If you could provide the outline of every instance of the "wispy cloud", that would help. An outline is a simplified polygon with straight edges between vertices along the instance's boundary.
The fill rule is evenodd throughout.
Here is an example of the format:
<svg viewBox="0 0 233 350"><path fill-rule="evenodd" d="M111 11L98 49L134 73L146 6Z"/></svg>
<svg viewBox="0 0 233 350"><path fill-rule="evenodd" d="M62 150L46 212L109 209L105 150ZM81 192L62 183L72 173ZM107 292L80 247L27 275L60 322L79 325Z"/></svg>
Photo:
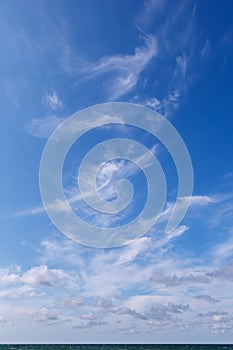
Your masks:
<svg viewBox="0 0 233 350"><path fill-rule="evenodd" d="M47 117L41 118L35 118L30 121L26 128L27 132L31 135L40 138L48 138L56 128L64 119L55 115L52 115Z"/></svg>
<svg viewBox="0 0 233 350"><path fill-rule="evenodd" d="M219 244L216 245L213 250L214 250L213 253L216 259L219 260L226 260L233 256L233 235L231 235L231 237L227 239L223 242Z"/></svg>
<svg viewBox="0 0 233 350"><path fill-rule="evenodd" d="M90 79L100 75L106 74L111 72L114 74L108 78L107 91L110 100L115 100L130 92L137 84L141 74L153 57L155 57L158 51L157 44L155 37L151 36L146 36L143 38L144 42L144 46L137 47L134 54L130 55L121 55L107 56L102 58L98 61L90 64L86 66L83 70L83 74L85 74L85 77Z"/></svg>
<svg viewBox="0 0 233 350"><path fill-rule="evenodd" d="M116 184L119 180L136 174L139 170L138 168L129 163L124 160L118 161L119 160L105 163L103 167L99 170L98 175L97 191L99 191L104 198L109 199L116 197ZM77 187L77 186L65 189L68 201L74 208L78 207L80 209L82 207L86 217L90 216L92 212L87 206L86 207L82 201L83 197ZM151 164L151 153L155 154L157 150L157 145L154 145L149 151L135 158L136 162L143 168L149 167ZM45 212L44 206L38 206L36 207L19 211L11 215L11 217L20 217L30 215L38 215ZM110 222L118 221L120 217L116 218L110 217L103 219L100 213L98 213L92 217L93 222L100 224L105 224L108 226ZM58 212L67 211L67 203L64 201L57 200L50 204L50 209ZM85 198L93 197L93 193L92 190L88 190L85 194ZM82 180L86 182L87 187L91 188L92 183L89 183L88 176ZM134 151L133 147L126 150L125 155L132 153ZM96 167L92 166L91 172L95 175ZM123 196L128 194L123 192ZM111 160L111 155L108 156ZM45 131L47 128L45 124Z"/></svg>
<svg viewBox="0 0 233 350"><path fill-rule="evenodd" d="M157 60L158 64L154 65L155 72L157 70L156 82L154 80L155 90L154 94L149 95L143 94L142 89L139 94L135 94L133 101L143 104L148 107L154 109L169 118L184 100L188 93L189 86L197 77L197 73L193 74L193 66L197 67L198 63L209 55L210 43L208 38L200 38L196 21L196 5L194 1L186 2L171 2L156 0L149 0L144 2L144 7L140 14L136 19L136 23L141 32L152 32L156 36L159 48ZM165 63L162 67L161 62Z"/></svg>
<svg viewBox="0 0 233 350"><path fill-rule="evenodd" d="M62 100L59 96L56 90L52 89L51 92L47 92L43 97L43 101L46 106L46 108L49 113L49 115L45 117L31 119L31 120L26 127L26 131L32 136L34 136L40 138L48 138L56 128L64 119L64 118L58 116L58 110L62 109L63 107L63 102Z"/></svg>
<svg viewBox="0 0 233 350"><path fill-rule="evenodd" d="M147 0L144 2L144 6L142 12L137 16L136 20L136 24L139 28L144 30L145 28L149 27L149 26L155 17L160 16L165 6L167 1L165 0Z"/></svg>
<svg viewBox="0 0 233 350"><path fill-rule="evenodd" d="M55 111L63 107L63 102L60 98L56 90L54 90L50 92L52 93L47 93L45 96L45 101L51 109Z"/></svg>
<svg viewBox="0 0 233 350"><path fill-rule="evenodd" d="M221 301L219 300L214 298L208 295L196 295L198 296L194 296L193 298L206 301L212 303L217 303Z"/></svg>

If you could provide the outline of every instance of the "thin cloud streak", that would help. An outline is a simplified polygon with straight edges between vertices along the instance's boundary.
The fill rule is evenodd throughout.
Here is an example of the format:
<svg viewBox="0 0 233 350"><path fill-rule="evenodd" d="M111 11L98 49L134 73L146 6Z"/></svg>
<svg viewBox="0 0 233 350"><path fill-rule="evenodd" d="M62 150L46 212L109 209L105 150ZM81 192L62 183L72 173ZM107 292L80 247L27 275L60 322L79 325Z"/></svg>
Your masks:
<svg viewBox="0 0 233 350"><path fill-rule="evenodd" d="M174 112L184 100L188 93L189 87L197 77L193 73L193 68L197 62L203 61L208 55L210 43L207 37L204 44L199 42L198 29L196 21L196 5L194 1L186 2L174 2L171 4L166 1L154 0L144 1L144 6L141 13L136 19L136 23L140 31L143 33L150 31L156 35L159 49L158 56L158 62L163 59L166 63L166 66L170 68L160 73L160 66L157 67L159 80L155 82L158 87L154 95L135 94L132 100L153 109L167 117L170 118ZM159 86L166 86L166 90L161 94ZM183 17L188 17L188 23L182 24ZM161 18L163 19L161 24Z"/></svg>
<svg viewBox="0 0 233 350"><path fill-rule="evenodd" d="M108 84L108 92L110 100L116 100L128 93L137 85L139 79L142 72L153 58L157 55L158 51L157 43L155 37L151 36L146 36L142 39L144 39L145 45L135 49L135 53L132 55L121 55L107 56L102 58L98 61L90 64L86 66L83 70L83 74L85 75L85 79L91 79L104 74L111 72L115 72L115 77L109 79Z"/></svg>
<svg viewBox="0 0 233 350"><path fill-rule="evenodd" d="M55 115L52 115L47 117L41 118L33 118L30 122L26 127L26 130L28 133L30 135L38 138L47 139L58 126L64 119Z"/></svg>

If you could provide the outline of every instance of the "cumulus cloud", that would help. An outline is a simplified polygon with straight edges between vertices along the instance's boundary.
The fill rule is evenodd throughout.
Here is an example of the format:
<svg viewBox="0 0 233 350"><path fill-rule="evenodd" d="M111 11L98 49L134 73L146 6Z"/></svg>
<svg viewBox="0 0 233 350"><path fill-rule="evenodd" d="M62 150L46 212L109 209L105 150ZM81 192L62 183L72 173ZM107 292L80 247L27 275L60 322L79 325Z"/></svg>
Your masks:
<svg viewBox="0 0 233 350"><path fill-rule="evenodd" d="M203 274L198 274L200 273L196 274L192 274L180 276L174 275L173 276L157 275L152 276L150 279L151 282L155 282L157 284L162 284L168 287L169 286L170 287L175 286L186 283L192 283L203 284L210 283L210 278Z"/></svg>
<svg viewBox="0 0 233 350"><path fill-rule="evenodd" d="M218 279L224 281L233 282L233 262L230 262L223 267L218 269L214 269L213 271L207 273L207 276Z"/></svg>
<svg viewBox="0 0 233 350"><path fill-rule="evenodd" d="M174 314L180 314L182 313L190 310L190 307L187 303L186 305L180 304L175 304L171 302L166 303L168 304L162 303L156 303L155 302L153 306L150 305L148 309L147 307L142 311L138 311L130 307L126 306L121 307L113 311L115 313L122 316L122 315L126 315L130 316L135 319L141 319L139 320L149 321L151 325L153 322L151 321L158 322L163 322L163 324L167 323L168 321L172 319Z"/></svg>
<svg viewBox="0 0 233 350"><path fill-rule="evenodd" d="M146 315L143 315L143 314L136 311L130 308L130 307L129 307L126 306L122 307L114 311L119 315L129 315L135 318L146 320L147 319Z"/></svg>
<svg viewBox="0 0 233 350"><path fill-rule="evenodd" d="M46 265L42 265L37 267L32 268L24 273L20 278L20 282L21 281L27 284L37 287L52 287L54 284L56 282L63 279L66 275L62 270L58 269L49 269Z"/></svg>
<svg viewBox="0 0 233 350"><path fill-rule="evenodd" d="M111 308L113 307L113 303L112 300L109 300L102 297L98 297L94 304L92 305L100 308L102 308L106 309Z"/></svg>
<svg viewBox="0 0 233 350"><path fill-rule="evenodd" d="M64 315L60 313L56 310L52 309L48 309L47 307L42 307L37 313L35 320L39 322L44 323L47 325L52 325L60 323L65 323L71 321L70 319L63 316Z"/></svg>
<svg viewBox="0 0 233 350"><path fill-rule="evenodd" d="M81 297L65 297L61 300L60 304L62 308L67 309L74 309L78 308L83 305L84 305L84 299Z"/></svg>
<svg viewBox="0 0 233 350"><path fill-rule="evenodd" d="M103 315L102 315L95 313L86 313L88 314L83 314L79 317L83 320L98 320L103 318Z"/></svg>
<svg viewBox="0 0 233 350"><path fill-rule="evenodd" d="M7 286L8 285L23 284L30 287L30 286L34 288L53 287L55 282L56 283L61 280L67 276L63 270L57 269L50 269L45 265L39 265L41 266L34 267L22 273L21 271L17 271L17 273L12 273L6 269L0 269L0 283Z"/></svg>

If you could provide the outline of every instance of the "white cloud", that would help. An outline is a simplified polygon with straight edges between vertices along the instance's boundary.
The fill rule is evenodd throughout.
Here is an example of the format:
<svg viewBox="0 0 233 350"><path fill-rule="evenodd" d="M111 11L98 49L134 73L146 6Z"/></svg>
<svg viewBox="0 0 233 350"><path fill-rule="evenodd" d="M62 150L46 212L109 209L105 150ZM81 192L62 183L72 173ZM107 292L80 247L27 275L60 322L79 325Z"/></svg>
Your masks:
<svg viewBox="0 0 233 350"><path fill-rule="evenodd" d="M75 329L87 329L92 328L98 326L106 325L107 323L103 321L99 320L93 320L89 322L88 322L84 324L84 323L80 324L76 324L76 325L72 327Z"/></svg>
<svg viewBox="0 0 233 350"><path fill-rule="evenodd" d="M95 313L88 313L86 314L82 314L80 318L83 320L97 320L103 318L103 316L99 314Z"/></svg>
<svg viewBox="0 0 233 350"><path fill-rule="evenodd" d="M143 10L137 18L137 25L143 30L142 28L148 27L154 19L156 17L160 15L166 4L166 0L147 0L144 2L144 6Z"/></svg>
<svg viewBox="0 0 233 350"><path fill-rule="evenodd" d="M62 308L66 309L70 309L74 310L76 308L80 308L80 306L84 305L84 299L81 297L64 297L61 302L60 304Z"/></svg>
<svg viewBox="0 0 233 350"><path fill-rule="evenodd" d="M36 316L35 319L36 320L42 323L44 323L48 325L52 325L60 323L63 323L71 321L70 319L63 316L64 315L60 313L56 310L52 309L48 309L47 307L43 307L38 311Z"/></svg>
<svg viewBox="0 0 233 350"><path fill-rule="evenodd" d="M20 285L22 286L11 287L6 288L0 291L0 297L7 297L12 299L27 298L43 297L46 294L42 293L39 293L35 291L35 288L29 285Z"/></svg>
<svg viewBox="0 0 233 350"><path fill-rule="evenodd" d="M136 295L128 298L127 304L131 309L135 310L139 313L144 315L145 318L150 319L162 319L163 317L167 318L168 314L177 313L181 313L182 311L186 311L190 309L189 305L175 302L175 300L179 298L179 296L172 297L169 295L160 296L162 295Z"/></svg>
<svg viewBox="0 0 233 350"><path fill-rule="evenodd" d="M129 245L122 249L121 255L119 257L117 261L118 264L123 264L133 262L139 254L141 254L146 251L147 251L151 244L152 243L150 238L148 237L142 237L134 242L134 243Z"/></svg>
<svg viewBox="0 0 233 350"><path fill-rule="evenodd" d="M222 243L221 243L214 247L213 251L213 255L214 255L216 259L223 261L227 259L228 259L233 256L233 238L231 237L232 238L228 239Z"/></svg>
<svg viewBox="0 0 233 350"><path fill-rule="evenodd" d="M79 245L72 241L68 239L64 238L61 244L61 240L57 239L52 240L47 239L42 241L41 245L41 249L39 249L39 254L41 263L45 264L49 262L49 263L62 264L62 266L79 266L84 269L84 263L82 255L88 253L89 249ZM78 270L75 274L78 275Z"/></svg>
<svg viewBox="0 0 233 350"><path fill-rule="evenodd" d="M211 278L215 278L221 281L233 282L233 261L232 261L222 266L224 267L219 268L207 273L207 276L210 276Z"/></svg>
<svg viewBox="0 0 233 350"><path fill-rule="evenodd" d="M54 111L63 107L63 103L61 99L59 98L58 93L54 90L50 93L46 94L45 99L46 102L53 111L54 109Z"/></svg>
<svg viewBox="0 0 233 350"><path fill-rule="evenodd" d="M63 324L69 322L70 328L82 329L95 328L102 326L104 330L113 329L119 319L121 322L117 332L129 332L133 329L140 333L151 332L156 328L175 327L186 330L199 327L198 322L194 326L194 320L202 319L207 329L211 330L214 324L221 324L217 316L226 317L224 313L231 304L231 288L225 290L224 300L222 300L223 293L219 280L226 281L232 284L232 279L227 277L232 274L232 266L226 266L224 270L200 266L192 267L193 262L187 258L175 256L156 248L156 238L143 237L131 245L121 248L109 250L100 250L81 247L65 238L52 241L47 240L43 242L42 250L44 265L34 268L22 273L20 269L16 271L3 271L2 275L13 275L3 283L19 284L15 275L19 276L20 284L18 288L24 287L28 294L22 294L22 301L37 298L38 310L33 318L37 321L47 325ZM69 275L63 276L64 272L56 269L45 268L46 260L69 268ZM62 280L66 281L62 285L63 298L57 288L43 288L44 296L38 293L39 288L54 285L59 286ZM222 310L213 310L213 305L221 306ZM12 295L6 294L0 296L4 298ZM223 323L229 326L230 321ZM230 332L227 327L224 332ZM204 318L201 313L208 316ZM83 323L77 321L82 319ZM130 326L131 322L136 324ZM34 293L31 297L29 293Z"/></svg>
<svg viewBox="0 0 233 350"><path fill-rule="evenodd" d="M212 229L224 223L224 226L230 234L230 236L232 236L233 222L232 212L233 206L233 194L231 191L228 195L220 194L216 196L216 201L220 203L219 204L215 211L214 215L212 215L209 219L209 223Z"/></svg>
<svg viewBox="0 0 233 350"><path fill-rule="evenodd" d="M24 273L20 278L21 281L25 283L33 286L38 288L39 287L52 287L57 281L61 281L66 275L62 270L58 269L49 269L46 265L42 265L37 267L32 268Z"/></svg>
<svg viewBox="0 0 233 350"><path fill-rule="evenodd" d="M55 115L53 115L43 118L35 118L30 121L26 128L27 132L31 135L40 138L48 138L51 134L56 128L64 119Z"/></svg>
<svg viewBox="0 0 233 350"><path fill-rule="evenodd" d="M116 161L106 162L99 170L97 180L97 189L105 199L110 200L116 197L116 183L123 178L126 178L133 175L139 171L139 168L124 160ZM81 194L75 186L70 189L65 191L69 202L75 208L81 209L86 221L90 220L95 225L103 227L108 227L109 225L118 223L127 215L129 215L129 211L118 215L109 216L101 215L101 213L94 214L92 210L83 202L83 193ZM154 145L151 149L147 151L140 156L135 158L135 162L141 166L144 169L151 166L151 153L156 154L158 146ZM45 209L41 205L27 210L18 211L11 216L16 217L31 215L37 215L45 212ZM69 209L66 201L57 200L49 206L50 210L54 210L56 212L63 212ZM89 177L83 177L83 181L88 189L85 193L85 198L91 200L89 199L95 198L95 194L91 189L93 184L89 182ZM126 203L129 196L127 191L121 191L121 203ZM131 153L134 154L134 150L131 146L126 152L126 156ZM95 176L96 168L94 165L91 171Z"/></svg>
<svg viewBox="0 0 233 350"><path fill-rule="evenodd" d="M147 97L149 98L145 98L140 102L146 107L148 107L155 110L159 112L159 111L162 112L161 107L161 102L158 98L154 97ZM136 100L140 98L136 96L135 98Z"/></svg>
<svg viewBox="0 0 233 350"><path fill-rule="evenodd" d="M194 196L190 197L192 198L187 198L188 202L190 199L190 205L193 206L205 206L212 203L215 203L219 200L214 196L201 195L198 195Z"/></svg>
<svg viewBox="0 0 233 350"><path fill-rule="evenodd" d="M156 34L159 50L157 65L154 69L158 71L157 78L153 83L155 86L155 93L148 96L141 94L134 97L133 101L143 104L148 107L154 109L167 117L171 117L174 112L184 100L188 92L188 88L196 78L197 74L193 68L203 63L203 59L209 54L209 40L205 38L205 42L203 46L203 38L200 38L196 20L196 5L194 1L184 2L172 2L157 0L145 1L141 12L136 21L137 25L141 32L145 33L150 31ZM161 61L165 63L159 65ZM159 86L163 87L162 91Z"/></svg>
<svg viewBox="0 0 233 350"><path fill-rule="evenodd" d="M102 297L98 297L96 301L93 305L94 306L101 308L107 309L110 308L114 307L113 306L113 304L112 300L106 299Z"/></svg>
<svg viewBox="0 0 233 350"><path fill-rule="evenodd" d="M174 230L168 233L167 232L167 237L168 241L176 237L180 236L186 232L188 229L189 231L189 227L185 225L181 225L179 226Z"/></svg>
<svg viewBox="0 0 233 350"><path fill-rule="evenodd" d="M202 300L212 303L216 303L221 301L219 300L214 298L208 295L196 295L198 296L194 296L193 298Z"/></svg>
<svg viewBox="0 0 233 350"><path fill-rule="evenodd" d="M201 51L201 57L203 60L206 59L207 55L208 57L210 53L210 43L209 39L206 39L206 40Z"/></svg>
<svg viewBox="0 0 233 350"><path fill-rule="evenodd" d="M156 283L157 284L164 284L167 288L168 286L170 287L180 285L185 283L189 283L206 284L210 283L210 278L203 274L198 273L196 274L192 274L194 273L186 275L180 276L178 277L176 274L172 276L168 276L157 274L151 277L151 281Z"/></svg>
<svg viewBox="0 0 233 350"><path fill-rule="evenodd" d="M63 270L57 269L50 269L45 265L39 265L41 266L34 267L30 269L23 273L20 270L15 273L11 273L8 269L0 269L0 284L7 286L17 284L24 284L25 286L29 286L34 288L51 287L56 283L64 279L67 275ZM26 291L31 291L31 289L26 287ZM25 292L24 288L22 291Z"/></svg>
<svg viewBox="0 0 233 350"><path fill-rule="evenodd" d="M78 330L91 328L95 330L100 326L105 330L113 329L120 319L121 323L117 331L122 333L135 332L141 334L145 332L152 332L156 329L174 327L185 332L192 330L196 331L204 326L208 333L215 329L224 329L224 334L230 332L231 326L231 320L223 322L224 314L221 322L218 318L216 312L226 312L231 306L232 265L228 264L220 269L215 260L204 266L202 261L207 257L200 257L195 260L186 256L181 256L170 249L176 245L175 237L182 235L187 229L187 225L181 225L172 236L164 236L162 230L155 229L150 236L144 236L132 244L121 248L108 250L86 248L59 236L52 240L43 240L40 252L42 265L22 273L21 269L3 272L5 286L9 285L7 294L0 294L2 298L9 297L27 299L37 299L41 308L47 308L35 317L43 324L59 324L70 321L70 326ZM201 195L191 198L191 209L196 212L198 208L207 208L213 205L217 207L224 196L218 195ZM55 266L63 266L70 274L47 268L51 264ZM56 288L48 288L52 285L62 286L65 297L61 299ZM201 313L213 316L208 317L196 316ZM227 284L229 288L222 289L222 284ZM42 286L44 295L39 293ZM164 216L171 210L169 206ZM225 324L224 328L216 326ZM211 266L215 262L215 268ZM216 305L220 309L215 310ZM131 322L138 325L131 325Z"/></svg>
<svg viewBox="0 0 233 350"><path fill-rule="evenodd" d="M156 111L167 117L171 117L173 110L177 109L184 98L186 94L188 89L188 85L190 78L187 74L188 60L185 55L181 55L176 57L175 67L172 72L169 79L169 84L167 89L167 93L164 97L159 99L153 96L141 97L137 96L136 95L134 99L145 106L155 110Z"/></svg>
<svg viewBox="0 0 233 350"><path fill-rule="evenodd" d="M111 72L112 72L116 75L114 77L109 79L107 88L111 100L115 100L129 92L136 86L139 79L141 73L146 67L153 57L155 57L158 51L157 46L156 39L152 36L144 36L145 46L139 47L135 49L135 53L132 55L121 55L107 56L102 58L98 61L94 63L88 65L83 69L83 73L84 73L90 78Z"/></svg>

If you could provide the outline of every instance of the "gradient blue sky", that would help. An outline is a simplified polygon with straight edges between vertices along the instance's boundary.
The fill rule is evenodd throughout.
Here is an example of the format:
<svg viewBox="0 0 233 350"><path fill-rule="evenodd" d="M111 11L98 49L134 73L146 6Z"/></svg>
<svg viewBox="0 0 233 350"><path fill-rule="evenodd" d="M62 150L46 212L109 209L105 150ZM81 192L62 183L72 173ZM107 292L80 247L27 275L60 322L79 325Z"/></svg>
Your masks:
<svg viewBox="0 0 233 350"><path fill-rule="evenodd" d="M0 342L132 342L229 342L233 343L233 231L232 208L233 199L232 136L233 104L233 5L231 0L217 1L116 0L38 1L0 1L0 69L1 151L0 310ZM174 125L186 143L192 159L195 179L193 195L188 213L176 231L170 237L163 232L172 207L177 185L175 169L172 160L157 141L147 140L149 148L153 148L164 169L168 182L168 198L159 224L133 244L113 249L100 249L84 247L69 240L54 227L42 206L39 188L39 167L42 151L50 134L61 121L85 107L112 101L119 101L137 103L160 112ZM74 178L81 155L93 145L104 139L122 135L122 130L102 129L89 135L81 145L81 154L75 143L64 166L64 181L67 197L72 199L76 193ZM113 161L100 171L98 181L108 178L113 182L101 193L108 201L115 198L113 183L122 176L132 180L132 169L125 161ZM133 179L136 189L135 203L129 214L134 216L142 206L146 184L143 174L139 173ZM91 213L83 206L83 215L98 225L104 225L110 219ZM124 134L138 139L147 137L134 130L125 129ZM80 210L79 203L71 202L75 210Z"/></svg>

